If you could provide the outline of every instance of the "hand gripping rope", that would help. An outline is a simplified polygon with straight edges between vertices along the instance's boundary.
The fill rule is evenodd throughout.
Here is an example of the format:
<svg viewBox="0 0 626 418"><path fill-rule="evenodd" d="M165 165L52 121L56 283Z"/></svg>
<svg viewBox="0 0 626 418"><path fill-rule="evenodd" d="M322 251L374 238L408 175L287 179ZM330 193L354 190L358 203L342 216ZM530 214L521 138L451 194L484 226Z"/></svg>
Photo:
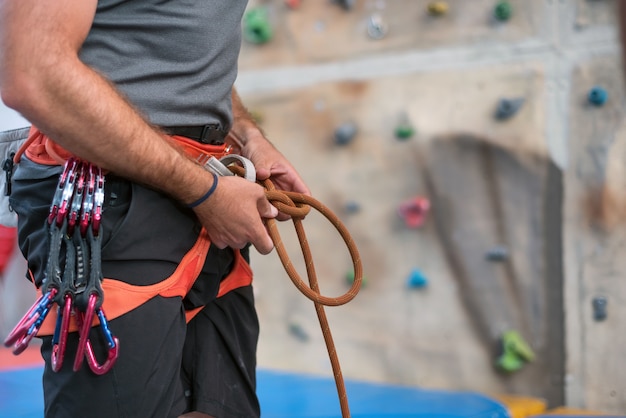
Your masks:
<svg viewBox="0 0 626 418"><path fill-rule="evenodd" d="M102 307L103 295L101 284L102 279L101 262L101 220L104 197L104 175L98 167L86 162L71 158L66 162L53 198L47 221L50 243L47 265L42 287L42 295L3 342L7 347L14 346L14 354L20 354L36 334L55 303L57 304L58 314L52 341L53 346L51 360L52 369L58 373L63 363L71 317L75 316L78 327L79 340L73 367L74 372L79 370L85 356L90 369L99 376L110 370L118 357L119 341L112 334ZM101 365L97 360L89 335L94 316L98 317L100 330L108 346L107 358Z"/></svg>
<svg viewBox="0 0 626 418"><path fill-rule="evenodd" d="M266 196L279 211L291 216L301 247L305 263L309 285L304 282L294 267L288 255L279 232L275 219L266 219L266 225L280 259L288 275L296 287L309 299L313 301L330 359L338 394L343 418L350 417L347 395L338 358L326 315L323 306L337 306L345 304L353 299L357 294L361 286L363 273L360 256L357 248L347 229L333 212L320 202L310 196L299 193L277 190L272 182L268 179L259 183L265 188ZM345 242L352 260L354 269L354 280L351 287L344 295L337 297L329 297L321 295L310 249L302 221L309 212L312 207L328 219L339 233ZM247 164L241 156L233 160L231 155L228 160L219 160L228 165L228 169L235 174L249 179L254 177L254 170L250 176L251 164ZM207 164L206 168L219 175L224 175L222 170L217 169ZM245 167L240 167L237 163L241 163Z"/></svg>

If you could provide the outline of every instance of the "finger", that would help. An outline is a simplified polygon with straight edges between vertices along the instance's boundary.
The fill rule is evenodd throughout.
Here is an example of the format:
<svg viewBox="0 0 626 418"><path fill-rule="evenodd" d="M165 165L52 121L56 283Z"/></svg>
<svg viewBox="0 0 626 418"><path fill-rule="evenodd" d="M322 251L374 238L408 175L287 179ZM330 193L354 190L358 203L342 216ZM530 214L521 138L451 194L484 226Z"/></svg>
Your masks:
<svg viewBox="0 0 626 418"><path fill-rule="evenodd" d="M253 245L260 254L264 255L268 254L273 250L274 246L273 242L271 238L264 228L264 232L259 239L252 243Z"/></svg>

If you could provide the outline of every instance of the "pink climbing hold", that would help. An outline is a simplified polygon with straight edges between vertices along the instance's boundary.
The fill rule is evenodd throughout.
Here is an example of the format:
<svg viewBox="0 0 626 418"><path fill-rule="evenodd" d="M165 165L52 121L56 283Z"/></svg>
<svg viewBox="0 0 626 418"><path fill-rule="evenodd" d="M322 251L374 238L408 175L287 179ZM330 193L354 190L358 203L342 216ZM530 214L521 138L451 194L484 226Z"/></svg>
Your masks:
<svg viewBox="0 0 626 418"><path fill-rule="evenodd" d="M398 208L398 213L405 223L407 227L414 228L420 227L424 222L427 214L430 208L430 201L424 197L418 196L403 202Z"/></svg>

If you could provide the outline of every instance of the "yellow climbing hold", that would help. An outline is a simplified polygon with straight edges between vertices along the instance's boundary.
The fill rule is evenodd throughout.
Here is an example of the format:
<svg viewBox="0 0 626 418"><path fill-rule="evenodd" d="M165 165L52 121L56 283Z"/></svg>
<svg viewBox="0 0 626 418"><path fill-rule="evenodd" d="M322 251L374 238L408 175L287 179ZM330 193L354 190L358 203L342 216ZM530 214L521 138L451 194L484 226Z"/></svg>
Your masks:
<svg viewBox="0 0 626 418"><path fill-rule="evenodd" d="M429 13L434 16L441 16L447 14L449 7L446 1L434 1L429 3L428 8Z"/></svg>

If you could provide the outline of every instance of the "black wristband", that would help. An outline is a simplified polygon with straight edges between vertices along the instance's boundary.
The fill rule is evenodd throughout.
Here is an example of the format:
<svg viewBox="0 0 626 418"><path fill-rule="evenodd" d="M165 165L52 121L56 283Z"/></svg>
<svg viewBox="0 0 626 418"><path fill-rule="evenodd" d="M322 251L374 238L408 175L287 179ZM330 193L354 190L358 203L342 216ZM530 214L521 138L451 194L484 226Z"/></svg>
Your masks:
<svg viewBox="0 0 626 418"><path fill-rule="evenodd" d="M209 190L201 197L197 200L191 203L186 205L188 208L192 208L196 207L201 204L205 201L213 194L216 189L218 182L218 177L215 173L211 173L213 176L213 183Z"/></svg>

